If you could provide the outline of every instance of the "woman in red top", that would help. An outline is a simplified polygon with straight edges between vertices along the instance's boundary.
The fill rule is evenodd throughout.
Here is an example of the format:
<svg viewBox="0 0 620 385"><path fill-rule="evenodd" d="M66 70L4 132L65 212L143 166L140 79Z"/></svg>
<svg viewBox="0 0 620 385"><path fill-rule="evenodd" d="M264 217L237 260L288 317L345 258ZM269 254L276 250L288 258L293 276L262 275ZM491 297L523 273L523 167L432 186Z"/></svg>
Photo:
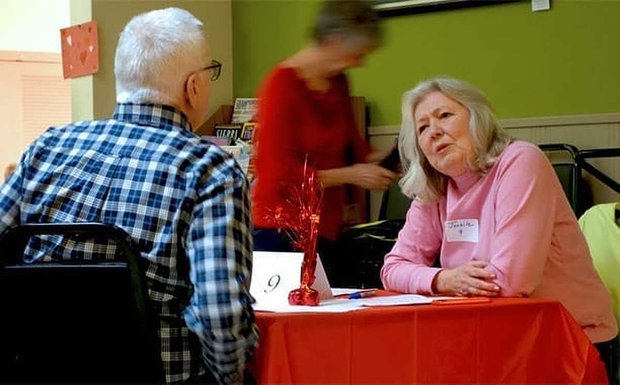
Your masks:
<svg viewBox="0 0 620 385"><path fill-rule="evenodd" d="M291 251L290 241L278 230L269 213L282 206L291 192L291 186L300 186L304 158L308 156L308 164L315 168L324 190L319 236L318 250L333 285L346 284L346 268L343 255L337 251L337 240L342 223L345 195L344 184L353 184L366 189L384 190L396 179L396 174L373 163L388 154L380 152L373 153L356 129L345 70L361 65L365 57L377 47L379 38L379 22L370 1L327 0L324 4L315 23L312 43L279 64L268 74L259 93L258 126L255 165L256 179L253 192L254 250Z"/></svg>

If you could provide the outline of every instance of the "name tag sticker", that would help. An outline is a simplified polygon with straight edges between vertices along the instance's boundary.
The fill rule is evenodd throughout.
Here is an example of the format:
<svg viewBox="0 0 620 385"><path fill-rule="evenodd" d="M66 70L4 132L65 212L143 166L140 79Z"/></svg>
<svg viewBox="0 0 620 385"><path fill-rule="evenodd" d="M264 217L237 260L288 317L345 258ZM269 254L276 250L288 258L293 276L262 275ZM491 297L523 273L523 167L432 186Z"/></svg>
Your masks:
<svg viewBox="0 0 620 385"><path fill-rule="evenodd" d="M303 260L303 253L287 252L253 251L253 261L252 276L250 288L250 293L256 301L253 308L258 309L268 308L272 306L277 306L288 305L288 295L291 290L299 288L300 284L301 267ZM315 270L315 281L312 287L319 291L320 300L331 298L332 292L323 267L319 257L317 259L317 266Z"/></svg>
<svg viewBox="0 0 620 385"><path fill-rule="evenodd" d="M445 221L445 239L449 242L472 242L477 243L479 239L479 228L478 219L462 219L458 220Z"/></svg>

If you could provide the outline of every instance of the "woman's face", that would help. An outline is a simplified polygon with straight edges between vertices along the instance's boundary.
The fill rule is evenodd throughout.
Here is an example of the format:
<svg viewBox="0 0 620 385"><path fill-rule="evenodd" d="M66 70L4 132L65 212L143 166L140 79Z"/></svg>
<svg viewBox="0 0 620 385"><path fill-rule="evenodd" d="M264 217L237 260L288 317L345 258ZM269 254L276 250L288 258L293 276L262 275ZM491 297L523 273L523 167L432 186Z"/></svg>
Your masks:
<svg viewBox="0 0 620 385"><path fill-rule="evenodd" d="M467 161L474 156L475 150L469 132L469 123L470 115L468 110L462 105L438 91L429 94L419 103L414 111L414 119L419 146L433 168L445 175L452 177L458 176L467 171L468 167Z"/></svg>
<svg viewBox="0 0 620 385"><path fill-rule="evenodd" d="M331 71L336 73L346 71L346 70L362 66L366 58L376 47L376 43L372 41L358 40L353 41L339 36L328 38L326 45L331 61Z"/></svg>

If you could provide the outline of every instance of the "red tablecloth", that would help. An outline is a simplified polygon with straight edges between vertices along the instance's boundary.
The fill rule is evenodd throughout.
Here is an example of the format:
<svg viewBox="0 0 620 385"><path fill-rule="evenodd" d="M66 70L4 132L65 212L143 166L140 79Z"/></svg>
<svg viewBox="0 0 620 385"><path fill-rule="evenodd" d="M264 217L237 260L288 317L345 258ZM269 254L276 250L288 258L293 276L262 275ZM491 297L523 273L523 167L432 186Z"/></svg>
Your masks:
<svg viewBox="0 0 620 385"><path fill-rule="evenodd" d="M487 384L577 384L592 383L607 384L605 371L596 349L562 305L556 301L512 298L497 298L488 303L444 306L426 305L374 308L344 313L257 313L257 321L260 331L260 344L250 367L259 384L442 384L448 383Z"/></svg>

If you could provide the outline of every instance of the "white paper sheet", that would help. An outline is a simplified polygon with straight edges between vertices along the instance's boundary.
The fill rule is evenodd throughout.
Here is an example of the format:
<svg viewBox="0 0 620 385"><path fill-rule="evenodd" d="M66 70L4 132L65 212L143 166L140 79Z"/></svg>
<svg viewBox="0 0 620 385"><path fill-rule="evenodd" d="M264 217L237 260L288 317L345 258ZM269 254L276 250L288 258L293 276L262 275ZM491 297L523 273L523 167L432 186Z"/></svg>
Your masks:
<svg viewBox="0 0 620 385"><path fill-rule="evenodd" d="M404 295L384 296L380 296L355 300L349 300L355 302L360 302L364 306L397 306L410 305L429 304L432 302L432 298L421 295L413 294L402 294Z"/></svg>
<svg viewBox="0 0 620 385"><path fill-rule="evenodd" d="M430 304L433 300L448 299L459 299L465 297L431 297L413 294L401 294L403 295L384 296L380 296L350 300L344 297L322 300L318 306L293 306L279 302L264 302L253 305L255 311L278 312L292 312L296 313L305 312L345 312L357 310L367 307L392 306L401 306ZM333 293L344 294L350 294L359 291L359 289L332 289Z"/></svg>
<svg viewBox="0 0 620 385"><path fill-rule="evenodd" d="M356 292L360 291L360 289L354 288L332 288L332 292L334 296L338 296L351 294Z"/></svg>
<svg viewBox="0 0 620 385"><path fill-rule="evenodd" d="M332 298L334 299L321 300L319 306L294 306L282 303L268 302L263 302L254 304L253 307L255 311L275 312L282 313L292 312L296 313L313 312L323 313L336 312L346 312L361 309L362 305L357 301L344 298Z"/></svg>

